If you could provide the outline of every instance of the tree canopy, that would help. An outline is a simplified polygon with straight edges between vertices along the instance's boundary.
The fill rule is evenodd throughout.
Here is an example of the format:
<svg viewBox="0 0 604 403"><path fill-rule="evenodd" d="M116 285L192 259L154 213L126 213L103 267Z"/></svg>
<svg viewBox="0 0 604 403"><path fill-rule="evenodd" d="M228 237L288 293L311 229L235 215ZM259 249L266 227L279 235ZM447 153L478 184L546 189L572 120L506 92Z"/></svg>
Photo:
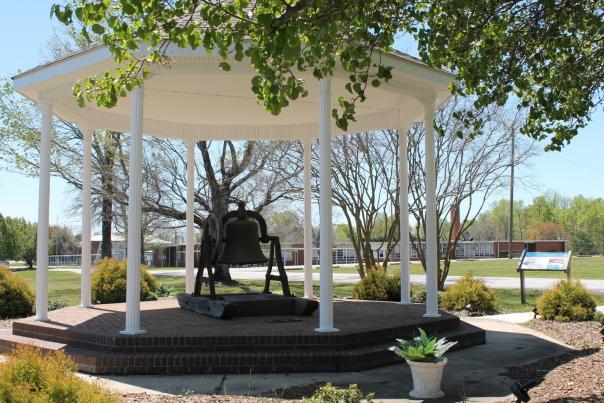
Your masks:
<svg viewBox="0 0 604 403"><path fill-rule="evenodd" d="M84 78L74 86L74 94L80 103L91 102L110 107L135 86L141 85L150 65L167 63L166 50L171 43L182 48L204 48L221 56L220 69L229 71L231 62L246 59L258 74L251 79L251 90L268 111L276 115L292 101L308 94L299 72L310 71L317 78L331 76L338 64L349 75L346 87L351 96L338 98L339 107L331 111L337 125L344 130L355 115L355 105L365 100L367 85L377 86L391 78L391 67L382 63L378 51L390 49L397 34L409 33L417 40L421 58L431 66L449 69L457 74L457 82L451 85L454 93L475 96L475 108L481 109L494 103L502 105L512 97L530 111L521 132L539 140L550 139L546 149L559 150L577 134L577 130L587 124L594 109L602 104L604 79L604 0L571 1L565 0L500 0L466 1L377 0L369 1L343 0L239 0L225 1L203 0L69 0L65 5L53 4L51 13L66 25L81 27L83 36L97 35L109 49L120 66L101 75ZM463 118L474 134L480 131L483 122L469 111Z"/></svg>
<svg viewBox="0 0 604 403"><path fill-rule="evenodd" d="M569 248L576 254L583 255L604 254L604 200L600 198L588 198L580 195L570 198L562 196L554 192L548 192L533 199L531 203L526 205L521 201L514 201L514 231L513 238L517 240L528 240L539 239L543 240L560 239L565 239L570 242ZM490 210L483 212L468 233L476 239L487 240L502 240L508 238L509 220L509 200L500 200L493 204Z"/></svg>

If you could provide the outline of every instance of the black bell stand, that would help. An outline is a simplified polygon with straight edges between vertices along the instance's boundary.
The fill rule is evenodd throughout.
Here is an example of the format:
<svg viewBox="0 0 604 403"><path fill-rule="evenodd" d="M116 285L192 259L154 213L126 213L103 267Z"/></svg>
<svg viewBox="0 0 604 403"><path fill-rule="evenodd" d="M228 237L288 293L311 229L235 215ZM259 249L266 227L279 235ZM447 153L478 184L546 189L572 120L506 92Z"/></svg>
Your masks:
<svg viewBox="0 0 604 403"><path fill-rule="evenodd" d="M227 319L239 316L259 316L282 315L301 315L303 316L312 315L319 305L317 301L293 296L286 296L275 294L256 293L234 294L228 294L217 296L213 298L205 296L196 296L184 293L178 293L177 299L181 308L205 315L221 319Z"/></svg>
<svg viewBox="0 0 604 403"><path fill-rule="evenodd" d="M207 223L204 229L198 270L193 294L179 293L177 299L181 308L217 318L225 319L237 316L285 315L291 314L302 315L311 315L318 307L318 302L314 300L296 297L291 294L284 266L279 237L268 235L266 223L262 216L255 212L245 210L245 204L240 202L238 210L227 213L220 221L213 215L208 216ZM219 295L215 293L214 270L216 263L220 263L218 253L224 241L222 235L228 221L236 218L245 219L249 217L257 221L260 228L260 237L252 241L270 244L269 255L263 293L229 294ZM271 280L280 281L282 288L283 295L271 294L270 289ZM209 296L201 296L204 269L208 274ZM272 269L276 262L279 275L272 275ZM255 262L238 262L242 264L250 264Z"/></svg>

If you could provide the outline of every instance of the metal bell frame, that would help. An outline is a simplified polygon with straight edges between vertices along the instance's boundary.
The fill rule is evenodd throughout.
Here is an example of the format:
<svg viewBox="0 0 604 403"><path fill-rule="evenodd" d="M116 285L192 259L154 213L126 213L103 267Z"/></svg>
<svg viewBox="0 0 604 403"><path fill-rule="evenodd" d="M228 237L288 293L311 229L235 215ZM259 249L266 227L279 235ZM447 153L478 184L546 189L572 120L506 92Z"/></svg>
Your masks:
<svg viewBox="0 0 604 403"><path fill-rule="evenodd" d="M208 279L210 298L217 298L218 296L215 291L214 269L225 242L223 236L226 226L230 220L242 218L250 218L254 220L258 223L260 230L260 235L258 240L262 243L269 243L269 255L263 293L270 294L270 280L280 281L282 286L283 295L288 297L292 295L290 291L287 276L285 271L279 236L268 236L266 221L260 214L254 211L246 210L244 202L239 202L237 210L229 212L223 216L221 220L213 213L209 214L204 227L201 248L201 254L198 267L193 295L197 297L201 296L204 268L208 273L207 281ZM277 267L279 275L273 275L272 270L275 263Z"/></svg>

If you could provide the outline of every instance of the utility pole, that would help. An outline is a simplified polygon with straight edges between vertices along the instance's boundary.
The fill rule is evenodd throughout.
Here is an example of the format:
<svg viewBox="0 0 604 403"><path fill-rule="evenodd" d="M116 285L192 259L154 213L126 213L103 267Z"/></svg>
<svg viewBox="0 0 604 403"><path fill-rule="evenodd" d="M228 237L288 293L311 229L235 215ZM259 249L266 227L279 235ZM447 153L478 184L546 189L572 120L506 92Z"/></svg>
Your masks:
<svg viewBox="0 0 604 403"><path fill-rule="evenodd" d="M514 128L511 128L511 149L510 172L510 190L509 213L509 229L508 252L508 259L512 259L512 253L513 231L513 213L514 191L514 184L515 146L515 137Z"/></svg>

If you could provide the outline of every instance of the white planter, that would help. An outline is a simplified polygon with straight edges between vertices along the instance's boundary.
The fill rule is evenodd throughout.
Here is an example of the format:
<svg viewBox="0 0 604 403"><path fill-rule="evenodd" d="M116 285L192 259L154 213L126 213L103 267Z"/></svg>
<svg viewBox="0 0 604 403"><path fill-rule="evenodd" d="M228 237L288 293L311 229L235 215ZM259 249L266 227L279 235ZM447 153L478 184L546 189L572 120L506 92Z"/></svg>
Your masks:
<svg viewBox="0 0 604 403"><path fill-rule="evenodd" d="M409 395L415 398L438 398L444 396L444 392L441 389L442 376L444 367L448 362L445 357L443 360L435 363L429 362L425 362L407 361L411 369L413 384L413 389Z"/></svg>

